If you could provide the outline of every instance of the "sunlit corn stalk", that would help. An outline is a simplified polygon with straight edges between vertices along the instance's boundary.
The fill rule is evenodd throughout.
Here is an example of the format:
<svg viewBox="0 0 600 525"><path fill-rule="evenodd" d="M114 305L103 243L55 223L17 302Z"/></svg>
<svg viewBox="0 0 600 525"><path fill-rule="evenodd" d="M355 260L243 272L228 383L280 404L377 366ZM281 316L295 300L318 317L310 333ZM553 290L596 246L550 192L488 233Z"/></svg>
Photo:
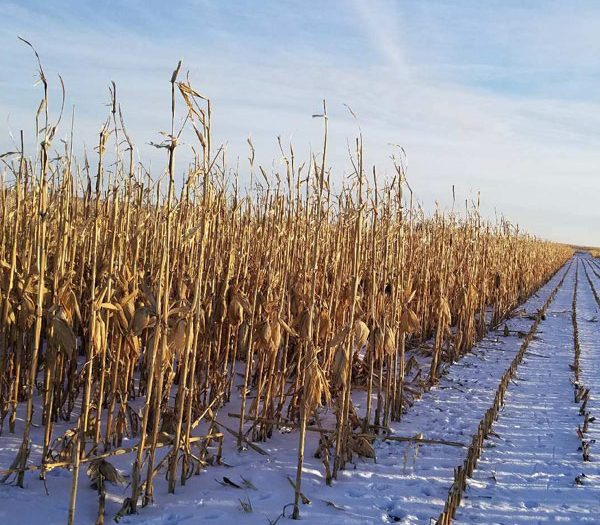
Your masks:
<svg viewBox="0 0 600 525"><path fill-rule="evenodd" d="M487 329L486 311L493 311L493 325L539 286L570 256L570 249L528 237L503 220L493 225L482 220L478 203L466 204L463 212L439 210L429 218L415 200L400 160L391 183L373 167L373 179L364 175L362 137L357 142L352 174L334 192L332 171L326 165L328 122L325 106L323 156L304 165L280 144L285 173L257 166L250 139L250 181L244 185L244 173L230 167L223 146L211 153L211 105L188 81L177 81L177 69L171 80L171 134L163 145L168 151L168 194L160 194L165 185L134 161L133 142L127 134L113 83L109 118L100 135L95 181L86 156L80 163L73 157L73 130L63 153L50 160L48 150L55 127L42 126L39 157L34 163L25 157L23 143L0 178L0 428L6 415L14 432L21 409L25 420L22 449L13 466L22 485L30 437L38 370L45 370L40 406L42 474L57 463L74 469L68 520L73 522L80 469L104 444L104 450L123 454L122 439L134 439L131 497L124 502L124 512L136 512L140 494L146 504L152 500L155 477L166 468L169 492L208 465L213 444L219 462L224 416L218 412L230 399L241 398L238 428L233 432L239 449L253 446L252 440L266 440L278 425L299 428L295 516L299 515L305 437L311 417L323 425L317 407L332 396L337 418L319 445L328 483L355 453L372 457L372 446L354 431L379 432L402 414L437 376L441 365L460 357ZM187 112L183 125L195 133L201 149L195 153L180 187L175 175L175 152L180 134L174 127L176 94L182 97ZM55 437L55 421L67 421L78 401L82 402L77 426ZM367 390L367 409L360 412L351 400L356 390ZM429 375L414 358L415 354L431 357ZM163 460L154 461L159 446L170 447ZM110 135L115 137L114 160L106 142ZM200 430L215 438L198 441ZM335 446L333 473L328 457ZM47 111L47 95L37 117ZM121 158L123 144L129 157Z"/></svg>
<svg viewBox="0 0 600 525"><path fill-rule="evenodd" d="M325 101L323 101L323 112L321 116L324 120L324 133L322 158L320 169L315 165L315 174L317 178L316 209L316 227L311 258L311 265L313 274L310 293L308 315L306 321L306 340L303 351L298 358L300 364L303 360L303 367L313 366L316 355L313 338L314 306L317 281L317 263L319 255L319 236L322 224L322 200L325 177L325 169L327 145L327 114ZM304 458L305 437L306 433L307 411L315 407L309 407L307 401L307 390L312 387L310 383L312 377L305 374L302 398L300 402L300 426L298 452L298 460L295 487L293 518L300 519L299 503L301 496L301 483Z"/></svg>

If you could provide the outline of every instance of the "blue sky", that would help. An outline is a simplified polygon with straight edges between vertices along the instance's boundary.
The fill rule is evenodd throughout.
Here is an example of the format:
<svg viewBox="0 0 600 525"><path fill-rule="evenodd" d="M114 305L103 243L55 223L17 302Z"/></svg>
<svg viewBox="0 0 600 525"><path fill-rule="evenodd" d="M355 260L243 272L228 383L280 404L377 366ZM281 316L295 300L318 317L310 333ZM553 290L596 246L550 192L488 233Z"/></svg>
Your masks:
<svg viewBox="0 0 600 525"><path fill-rule="evenodd" d="M75 106L77 148L91 150L107 113L108 85L114 79L130 133L136 143L138 156L158 175L164 167L162 153L147 145L169 127L169 77L180 58L195 87L212 98L216 142L226 142L228 156L233 165L239 157L241 175L247 174L247 137L251 134L259 161L272 172L281 169L276 137L293 142L299 158L319 150L322 122L311 118L326 97L330 116L330 162L337 177L350 170L346 142L357 134L357 124L343 105L348 104L356 114L365 138L368 164L377 164L379 174L391 173L392 142L407 149L409 177L420 199L430 209L436 204L450 206L453 183L458 197L474 199L480 191L483 212L489 217L501 212L528 231L550 239L600 245L600 61L600 2L575 1L367 1L233 1L185 0L171 3L150 1L44 2L1 0L0 11L0 151L12 149L9 133L31 132L41 88L34 86L35 64L30 50L15 38L19 34L36 45L53 86L54 108L59 103L57 73L62 75L68 92L67 107ZM178 169L184 171L187 145L182 146ZM59 137L69 134L68 126L61 127Z"/></svg>

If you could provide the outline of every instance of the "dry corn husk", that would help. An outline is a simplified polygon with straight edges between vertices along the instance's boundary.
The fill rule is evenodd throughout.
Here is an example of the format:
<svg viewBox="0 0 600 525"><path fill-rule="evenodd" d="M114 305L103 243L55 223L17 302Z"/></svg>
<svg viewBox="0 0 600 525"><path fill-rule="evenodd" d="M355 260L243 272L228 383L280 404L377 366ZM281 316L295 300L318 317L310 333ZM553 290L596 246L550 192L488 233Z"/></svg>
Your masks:
<svg viewBox="0 0 600 525"><path fill-rule="evenodd" d="M135 358L139 357L141 349L141 343L139 337L134 336L126 338L126 344L130 351L130 357Z"/></svg>
<svg viewBox="0 0 600 525"><path fill-rule="evenodd" d="M234 294L229 304L227 312L228 322L232 325L236 326L240 324L243 319L244 309L241 303L237 294Z"/></svg>
<svg viewBox="0 0 600 525"><path fill-rule="evenodd" d="M175 326L169 330L167 338L167 344L170 351L179 357L184 349L185 348L187 328L188 324L187 319L181 318L175 322Z"/></svg>
<svg viewBox="0 0 600 525"><path fill-rule="evenodd" d="M384 350L387 355L393 355L396 350L396 336L395 332L392 328L388 326L385 330L384 345Z"/></svg>
<svg viewBox="0 0 600 525"><path fill-rule="evenodd" d="M256 332L256 336L257 344L260 348L264 350L268 350L270 346L271 342L271 326L268 320L263 320L257 327Z"/></svg>
<svg viewBox="0 0 600 525"><path fill-rule="evenodd" d="M78 302L74 293L69 287L65 286L58 294L59 301L64 311L65 319L70 326L73 322L73 314L81 323L81 316L79 308Z"/></svg>
<svg viewBox="0 0 600 525"><path fill-rule="evenodd" d="M125 295L120 299L118 303L119 309L119 316L118 314L119 323L123 332L127 331L132 319L135 314L135 299L137 292L135 291Z"/></svg>
<svg viewBox="0 0 600 525"><path fill-rule="evenodd" d="M68 356L73 356L76 349L76 337L72 330L65 320L57 315L52 315L48 324L48 343L51 348L63 350Z"/></svg>
<svg viewBox="0 0 600 525"><path fill-rule="evenodd" d="M336 388L346 386L347 376L346 372L349 360L347 345L339 345L335 352L333 360L332 369L331 373L333 386Z"/></svg>
<svg viewBox="0 0 600 525"><path fill-rule="evenodd" d="M379 359L383 356L384 340L384 334L382 329L377 325L370 333L368 340L368 349L374 358Z"/></svg>
<svg viewBox="0 0 600 525"><path fill-rule="evenodd" d="M367 325L361 320L356 320L354 324L354 344L356 349L362 348L366 343L368 339L370 331Z"/></svg>
<svg viewBox="0 0 600 525"><path fill-rule="evenodd" d="M136 292L132 292L132 293L121 300L120 304L127 318L127 319L131 319L135 313L135 302L134 297L135 299Z"/></svg>
<svg viewBox="0 0 600 525"><path fill-rule="evenodd" d="M353 342L355 349L359 349L363 347L367 340L370 332L368 326L363 321L357 320L353 326ZM329 348L335 348L345 341L351 331L348 325L347 325L334 334L328 345Z"/></svg>
<svg viewBox="0 0 600 525"><path fill-rule="evenodd" d="M409 308L405 308L401 315L400 324L400 331L404 333L414 333L419 330L420 325L419 320L416 314L413 310Z"/></svg>
<svg viewBox="0 0 600 525"><path fill-rule="evenodd" d="M126 334L128 330L130 323L130 318L128 319L124 309L121 304L117 304L116 317L117 321L121 334Z"/></svg>
<svg viewBox="0 0 600 525"><path fill-rule="evenodd" d="M97 351L101 350L104 346L107 340L107 335L106 324L103 319L101 315L97 315L95 319L95 325L94 329L93 338L94 347Z"/></svg>
<svg viewBox="0 0 600 525"><path fill-rule="evenodd" d="M331 404L331 396L328 383L324 373L319 365L315 356L310 361L306 368L304 383L304 396L305 408L308 415L311 415L317 408L323 404L323 398L325 398L325 405Z"/></svg>

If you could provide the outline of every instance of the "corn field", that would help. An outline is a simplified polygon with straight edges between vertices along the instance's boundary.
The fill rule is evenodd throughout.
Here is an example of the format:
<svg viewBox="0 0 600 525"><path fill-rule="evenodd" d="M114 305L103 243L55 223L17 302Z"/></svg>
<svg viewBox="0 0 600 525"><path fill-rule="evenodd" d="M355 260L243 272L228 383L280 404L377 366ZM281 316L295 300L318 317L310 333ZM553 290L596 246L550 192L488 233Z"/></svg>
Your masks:
<svg viewBox="0 0 600 525"><path fill-rule="evenodd" d="M303 162L296 158L292 147L281 144L281 171L269 173L255 163L252 142L247 166L232 169L222 147L211 142L213 114L210 100L195 89L176 66L169 83L173 103L164 112L171 129L157 146L164 152L165 172L155 179L134 158L135 145L112 85L106 122L100 128L94 153L77 159L72 141L58 141L70 125L58 116L61 103L49 100L46 76L38 64L44 95L36 116L36 151L26 156L23 133L16 151L3 154L0 185L0 440L22 429L22 446L11 465L0 465L0 479L23 486L26 472L35 471L42 480L52 469L67 469L73 478L67 521L74 523L82 467L96 485L99 503L97 524L104 520L104 481L124 482L109 458L121 454L131 454L130 486L119 515L136 513L165 496L154 492L156 476L167 476L169 493L222 460L223 442L233 441L239 450L259 451L277 429L291 426L290 446L297 448L297 477L290 486L291 516L299 518L302 500L302 470L307 432L318 432L325 483L332 484L354 455L373 457L372 444L425 391L437 384L446 364L454 362L553 275L573 255L570 248L531 237L504 220L488 222L473 202L463 210L425 214L412 192L401 156L387 176L364 164L362 137L355 138L351 155L352 173L343 179L328 164L328 115L323 102L321 151ZM188 166L177 165L177 153L183 126L197 137L195 160ZM32 425L43 429L40 442L32 442ZM41 463L31 462L31 448L41 448ZM59 422L70 422L67 433L54 431ZM237 422L234 428L224 422L224 412Z"/></svg>

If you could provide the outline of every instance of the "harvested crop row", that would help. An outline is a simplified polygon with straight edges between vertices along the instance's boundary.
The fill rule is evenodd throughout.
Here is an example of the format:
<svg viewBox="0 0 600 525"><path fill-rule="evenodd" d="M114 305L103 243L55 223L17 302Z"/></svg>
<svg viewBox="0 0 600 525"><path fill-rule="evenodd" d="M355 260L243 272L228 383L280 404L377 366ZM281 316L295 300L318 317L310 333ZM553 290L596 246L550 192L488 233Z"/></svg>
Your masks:
<svg viewBox="0 0 600 525"><path fill-rule="evenodd" d="M574 342L571 310L575 285L576 268L574 263L571 270L531 343L506 394L504 406L498 419L494 424L455 518L455 523L522 523L552 520L568 523L595 523L598 497L597 468L593 462L581 462L580 439L574 431L581 420L579 406L573 403L572 369ZM594 313L593 297L589 288L580 281L577 293L577 313L579 330ZM593 375L593 356L583 352L581 376L587 383ZM581 345L588 353L592 339ZM594 425L590 425L590 437L594 437ZM574 259L579 261L580 271L582 260L579 255ZM585 330L585 338L594 332Z"/></svg>
<svg viewBox="0 0 600 525"><path fill-rule="evenodd" d="M589 431L590 422L594 422L596 418L593 416L588 408L588 404L591 394L590 388L586 388L586 386L579 378L579 356L581 352L579 341L579 334L576 316L574 316L574 327L576 335L576 349L578 356L576 365L575 402L580 404L579 414L583 417L583 425L578 425L577 434L581 442L580 447L584 461L590 461L591 446L595 443L595 440L586 437ZM584 261L583 266L586 278L598 307L600 307L600 298L591 279ZM594 269L590 264L590 268L594 274L599 278L600 276Z"/></svg>
<svg viewBox="0 0 600 525"><path fill-rule="evenodd" d="M529 345L533 338L541 322L545 317L545 313L563 284L571 268L572 261L542 307L538 312L535 320L523 341L509 368L506 369L498 386L494 400L490 408L486 412L480 423L476 432L473 436L463 464L455 469L455 481L449 490L444 509L436 522L441 525L451 525L467 485L467 478L471 477L477 465L477 461L482 453L484 442L491 430L494 422L497 418L500 409L504 403L504 397L509 383L516 373L517 368L522 361Z"/></svg>

